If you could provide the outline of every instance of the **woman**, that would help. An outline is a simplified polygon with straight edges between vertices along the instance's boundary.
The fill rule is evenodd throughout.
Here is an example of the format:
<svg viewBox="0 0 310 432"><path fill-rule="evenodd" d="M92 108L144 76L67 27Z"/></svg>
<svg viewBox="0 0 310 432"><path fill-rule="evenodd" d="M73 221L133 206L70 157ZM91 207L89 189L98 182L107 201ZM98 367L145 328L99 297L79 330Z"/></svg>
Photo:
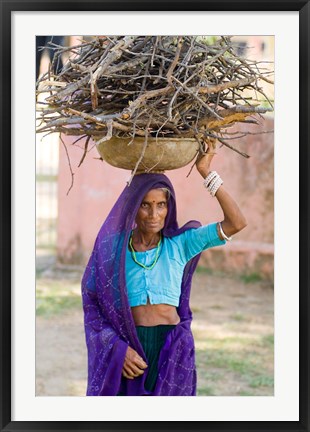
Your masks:
<svg viewBox="0 0 310 432"><path fill-rule="evenodd" d="M168 178L161 174L143 174L135 176L130 186L125 188L99 231L93 251L82 280L82 289L86 340L88 351L88 380L87 395L97 396L104 395L177 395L190 396L196 394L196 377L194 343L190 327L192 318L189 303L192 276L202 251L208 248L225 244L230 237L246 226L245 219L235 202L222 185L222 181L216 172L210 170L210 164L214 153L208 152L197 160L196 167L204 179L204 184L211 194L216 197L223 211L224 217L222 222L201 226L197 221L191 221L179 229L177 222L174 190Z"/></svg>

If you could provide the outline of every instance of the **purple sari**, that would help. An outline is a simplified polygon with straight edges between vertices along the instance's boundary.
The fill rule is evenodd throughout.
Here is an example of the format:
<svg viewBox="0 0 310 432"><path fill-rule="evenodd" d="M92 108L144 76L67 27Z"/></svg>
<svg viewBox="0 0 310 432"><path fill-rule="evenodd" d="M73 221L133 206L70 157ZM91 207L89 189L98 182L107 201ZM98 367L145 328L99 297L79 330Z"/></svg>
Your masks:
<svg viewBox="0 0 310 432"><path fill-rule="evenodd" d="M158 369L159 373L154 391L150 393L144 387L147 371L141 376L130 381L122 377L122 369L128 344L146 360L143 350L138 338L128 300L125 276L125 255L130 233L135 225L135 218L143 198L150 189L164 187L168 188L171 192L163 235L169 237L177 235L188 229L200 226L199 222L191 221L179 229L177 224L175 194L170 180L164 174L141 174L134 177L130 185L124 189L98 233L94 248L82 279L82 292L86 341L88 353L88 377L87 396L117 395L120 389L123 395L134 396L150 395L157 396L192 396L196 394L196 377L194 343L190 327L192 318L189 301L192 277L200 256L196 256L186 264L183 276L180 303L177 309L181 322L169 333L160 354Z"/></svg>

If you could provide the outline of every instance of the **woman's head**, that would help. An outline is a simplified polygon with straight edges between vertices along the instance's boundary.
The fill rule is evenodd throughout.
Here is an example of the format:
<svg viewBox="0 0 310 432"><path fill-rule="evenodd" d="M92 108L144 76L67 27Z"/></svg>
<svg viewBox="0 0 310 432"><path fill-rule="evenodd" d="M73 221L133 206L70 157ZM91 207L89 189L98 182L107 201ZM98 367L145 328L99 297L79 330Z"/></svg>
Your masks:
<svg viewBox="0 0 310 432"><path fill-rule="evenodd" d="M142 232L146 234L156 233L160 231L164 228L165 222L166 217L168 212L168 203L170 196L170 190L167 188L155 188L149 190L143 198L137 213L136 218L136 222L138 229Z"/></svg>
<svg viewBox="0 0 310 432"><path fill-rule="evenodd" d="M169 200L171 195L171 191L167 188L165 187L161 187L163 188L157 188L157 190L159 190L163 191L166 195L166 198L168 202Z"/></svg>

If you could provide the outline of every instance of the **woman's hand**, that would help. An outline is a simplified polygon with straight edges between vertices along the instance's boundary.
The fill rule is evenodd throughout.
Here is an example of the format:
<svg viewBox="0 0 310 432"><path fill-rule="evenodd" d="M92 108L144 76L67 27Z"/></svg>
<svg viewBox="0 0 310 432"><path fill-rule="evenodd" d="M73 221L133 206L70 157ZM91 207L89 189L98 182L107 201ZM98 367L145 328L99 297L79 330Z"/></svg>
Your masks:
<svg viewBox="0 0 310 432"><path fill-rule="evenodd" d="M213 158L216 153L216 140L214 139L208 139L208 141L206 141L208 148L207 146L207 150L205 153L201 153L197 158L196 163L196 167L198 171L202 176L205 179L211 170L210 168L211 162Z"/></svg>
<svg viewBox="0 0 310 432"><path fill-rule="evenodd" d="M124 362L122 373L125 378L129 379L133 379L143 374L145 369L148 367L147 365L138 353L133 349L129 346L128 346Z"/></svg>

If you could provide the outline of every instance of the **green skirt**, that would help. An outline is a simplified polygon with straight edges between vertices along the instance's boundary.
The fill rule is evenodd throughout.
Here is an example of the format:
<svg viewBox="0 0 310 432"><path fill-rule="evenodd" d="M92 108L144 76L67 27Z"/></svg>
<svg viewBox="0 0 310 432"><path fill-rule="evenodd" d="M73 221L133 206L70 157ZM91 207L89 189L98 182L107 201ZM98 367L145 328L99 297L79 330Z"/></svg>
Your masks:
<svg viewBox="0 0 310 432"><path fill-rule="evenodd" d="M175 328L175 325L158 325L153 327L141 326L136 326L138 337L142 346L147 359L148 368L146 369L147 373L147 377L145 383L145 388L149 391L153 391L155 387L158 375L158 363L160 352L165 342L166 338L168 332Z"/></svg>

